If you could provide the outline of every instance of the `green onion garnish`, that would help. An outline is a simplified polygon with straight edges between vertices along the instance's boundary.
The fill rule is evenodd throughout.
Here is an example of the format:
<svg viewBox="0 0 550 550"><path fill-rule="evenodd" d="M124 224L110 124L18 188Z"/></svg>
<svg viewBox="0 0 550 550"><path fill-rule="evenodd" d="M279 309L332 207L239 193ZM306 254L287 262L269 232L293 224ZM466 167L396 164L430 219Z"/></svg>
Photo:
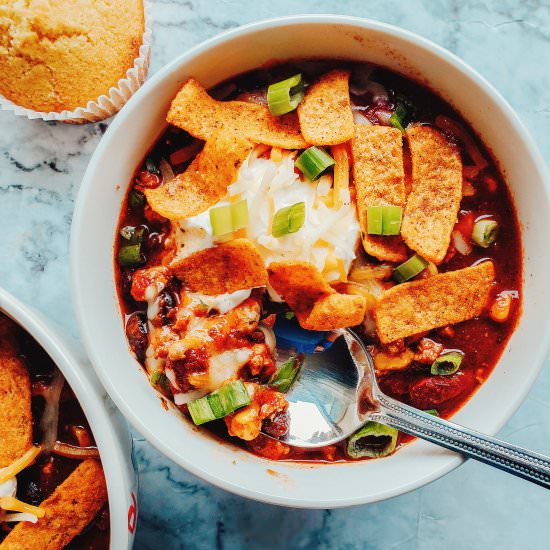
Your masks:
<svg viewBox="0 0 550 550"><path fill-rule="evenodd" d="M272 236L278 238L288 234L297 232L302 227L305 220L305 202L300 202L293 205L279 209L274 216L272 224Z"/></svg>
<svg viewBox="0 0 550 550"><path fill-rule="evenodd" d="M135 266L143 264L146 260L144 256L141 251L141 244L131 244L120 247L118 252L117 259L119 265L127 267Z"/></svg>
<svg viewBox="0 0 550 550"><path fill-rule="evenodd" d="M400 130L405 135L405 129L404 127L407 114L407 109L402 103L398 103L395 109L390 118L390 122L392 126Z"/></svg>
<svg viewBox="0 0 550 550"><path fill-rule="evenodd" d="M457 372L462 362L463 358L463 354L456 352L449 352L441 355L435 360L431 366L430 373L433 375L451 375Z"/></svg>
<svg viewBox="0 0 550 550"><path fill-rule="evenodd" d="M189 412L194 423L198 425L227 416L238 409L250 404L251 399L242 381L238 380L228 383L208 395L190 402L188 405Z"/></svg>
<svg viewBox="0 0 550 550"><path fill-rule="evenodd" d="M414 255L406 261L395 268L392 275L394 279L399 283L403 283L416 276L420 273L428 266L428 262L418 255Z"/></svg>
<svg viewBox="0 0 550 550"><path fill-rule="evenodd" d="M273 84L268 87L267 96L268 106L271 113L276 116L283 115L294 110L302 100L304 96L304 89L301 77L301 74L297 74L287 79Z"/></svg>
<svg viewBox="0 0 550 550"><path fill-rule="evenodd" d="M399 235L401 226L402 214L402 208L398 206L367 206L367 228L368 234L381 235Z"/></svg>
<svg viewBox="0 0 550 550"><path fill-rule="evenodd" d="M348 439L347 446L347 454L352 458L361 458L365 457L374 458L387 456L395 450L397 442L398 430L389 426L372 421L365 424L362 428Z"/></svg>
<svg viewBox="0 0 550 550"><path fill-rule="evenodd" d="M160 176L161 173L157 165L154 160L150 157L148 157L145 162L145 167L146 171L147 171L158 176Z"/></svg>
<svg viewBox="0 0 550 550"><path fill-rule="evenodd" d="M440 416L438 411L435 409L427 409L429 410L424 410L424 412L433 416L439 417Z"/></svg>
<svg viewBox="0 0 550 550"><path fill-rule="evenodd" d="M377 235L382 235L383 225L382 210L382 206L367 206L367 230L368 234Z"/></svg>
<svg viewBox="0 0 550 550"><path fill-rule="evenodd" d="M479 246L485 248L487 248L496 241L499 229L498 223L494 220L487 219L483 219L475 222L471 237L473 242Z"/></svg>
<svg viewBox="0 0 550 550"><path fill-rule="evenodd" d="M129 192L128 198L128 204L130 208L134 210L144 206L146 202L145 195L139 191L134 189Z"/></svg>
<svg viewBox="0 0 550 550"><path fill-rule="evenodd" d="M219 207L211 208L209 212L213 236L225 235L231 233L233 229L231 211L230 205L225 205Z"/></svg>
<svg viewBox="0 0 550 550"><path fill-rule="evenodd" d="M300 370L302 362L297 355L292 356L280 366L278 370L273 374L268 383L268 385L279 392L286 393L296 378Z"/></svg>
<svg viewBox="0 0 550 550"><path fill-rule="evenodd" d="M248 227L248 209L247 200L245 199L231 204L231 216L233 228L234 231L244 228Z"/></svg>
<svg viewBox="0 0 550 550"><path fill-rule="evenodd" d="M213 235L214 236L229 235L238 230L248 226L248 208L246 200L242 200L235 203L218 207L211 208L209 212Z"/></svg>
<svg viewBox="0 0 550 550"><path fill-rule="evenodd" d="M295 166L310 180L313 181L317 179L329 168L335 164L334 159L323 149L315 146L311 146L300 155L295 162Z"/></svg>

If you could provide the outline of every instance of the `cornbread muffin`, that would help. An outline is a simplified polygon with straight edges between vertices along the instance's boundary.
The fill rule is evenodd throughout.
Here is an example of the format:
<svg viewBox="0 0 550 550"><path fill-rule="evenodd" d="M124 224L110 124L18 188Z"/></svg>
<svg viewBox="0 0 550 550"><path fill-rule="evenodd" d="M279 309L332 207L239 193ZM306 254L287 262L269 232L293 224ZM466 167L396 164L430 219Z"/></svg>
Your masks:
<svg viewBox="0 0 550 550"><path fill-rule="evenodd" d="M1 0L0 8L0 93L18 105L38 111L57 112L85 107L88 101L94 101L126 76L126 71L133 66L134 59L138 56L145 24L142 0Z"/></svg>

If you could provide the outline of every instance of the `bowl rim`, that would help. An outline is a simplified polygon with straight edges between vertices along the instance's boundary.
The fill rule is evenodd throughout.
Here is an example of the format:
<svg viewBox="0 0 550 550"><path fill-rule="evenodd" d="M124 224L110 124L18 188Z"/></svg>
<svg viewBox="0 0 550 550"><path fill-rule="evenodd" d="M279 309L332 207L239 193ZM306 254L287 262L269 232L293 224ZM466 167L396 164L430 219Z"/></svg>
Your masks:
<svg viewBox="0 0 550 550"><path fill-rule="evenodd" d="M386 23L361 17L327 14L302 14L265 19L240 26L216 35L187 50L170 62L161 67L126 104L109 127L93 154L81 184L74 211L70 247L72 291L77 318L85 346L96 372L113 400L128 420L154 446L166 456L195 475L218 487L247 498L277 505L310 508L332 508L376 502L406 493L434 481L462 464L465 459L459 455L446 455L444 463L438 468L401 486L374 494L352 498L324 500L278 496L246 488L211 473L172 450L127 403L122 392L109 378L102 368L94 367L102 362L100 355L96 353L84 311L84 296L79 284L79 256L81 252L78 245L83 227L81 219L84 215L89 195L93 194L93 171L109 145L110 137L124 125L134 103L176 69L198 55L237 37L244 38L248 35L267 29L315 24L339 25L382 32L420 47L454 67L487 93L513 127L518 137L530 152L532 163L540 177L547 203L550 204L550 174L536 143L515 111L491 83L456 55L428 39L408 30ZM491 435L499 431L519 408L538 376L550 349L550 321L544 331L545 338L536 353L532 366L521 391L507 405L506 414L502 414Z"/></svg>
<svg viewBox="0 0 550 550"><path fill-rule="evenodd" d="M131 548L133 544L133 536L128 534L128 499L132 492L137 500L138 473L133 464L133 441L126 422L111 403L111 411L102 396L103 388L100 384L91 365L83 365L87 360L79 357L78 349L71 340L61 336L60 332L53 323L0 287L0 312L4 313L31 335L51 358L62 373L66 381L74 392L87 418L98 446L107 485L110 522L110 547L115 548ZM122 434L127 436L126 443L121 438Z"/></svg>

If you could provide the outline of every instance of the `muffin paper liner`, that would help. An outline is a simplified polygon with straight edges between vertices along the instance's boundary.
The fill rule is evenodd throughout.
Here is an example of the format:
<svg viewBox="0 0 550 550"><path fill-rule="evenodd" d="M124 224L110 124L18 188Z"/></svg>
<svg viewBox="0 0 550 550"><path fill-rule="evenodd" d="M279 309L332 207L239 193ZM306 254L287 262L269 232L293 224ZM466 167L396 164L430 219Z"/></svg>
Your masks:
<svg viewBox="0 0 550 550"><path fill-rule="evenodd" d="M30 119L41 119L47 121L56 121L79 124L100 121L112 116L117 113L144 82L148 72L152 39L152 6L149 0L143 0L144 16L144 31L138 57L134 61L133 66L127 70L125 78L119 80L117 87L111 87L108 95L101 95L96 101L89 101L85 107L79 107L72 111L65 110L61 112L42 112L22 107L7 99L0 94L0 109L13 112L16 116L24 116Z"/></svg>

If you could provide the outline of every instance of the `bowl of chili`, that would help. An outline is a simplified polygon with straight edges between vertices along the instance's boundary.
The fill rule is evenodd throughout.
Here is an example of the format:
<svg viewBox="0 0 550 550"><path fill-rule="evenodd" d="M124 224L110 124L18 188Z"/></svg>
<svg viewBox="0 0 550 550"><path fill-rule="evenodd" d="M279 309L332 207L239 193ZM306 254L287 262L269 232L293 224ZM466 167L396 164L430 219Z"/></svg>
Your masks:
<svg viewBox="0 0 550 550"><path fill-rule="evenodd" d="M454 173L460 204L450 215L449 240L441 250L435 229L416 232L419 220L394 207L365 202L368 221L354 218L345 227L357 241L362 228L364 248L373 256L380 238L394 238L398 224L409 248L419 253L408 257L397 246L388 261L350 263L325 293L333 301L363 293L366 279L381 278L382 297L375 318L379 346L374 349L381 385L387 393L481 431L496 433L513 414L534 382L547 352L550 330L546 317L550 296L543 277L550 267L543 237L550 231L548 174L537 147L512 109L490 84L453 54L412 33L378 22L339 16L298 16L255 23L223 34L190 50L153 76L117 116L92 158L77 200L71 239L73 289L78 318L90 359L111 397L134 426L172 460L214 484L247 497L283 505L325 508L372 502L400 494L434 480L462 463L460 457L418 441L404 445L407 439L375 429L400 450L380 460L362 460L357 436L345 447L309 456L294 450L277 463L261 441L255 446L220 441L219 429L197 431L197 425L234 415L236 408L250 405L250 388L229 387L204 401L205 393L175 398L197 387L201 368L180 380L175 362L159 371L147 364L148 324L143 307L153 268L164 277L162 250L170 234L165 222L190 205L164 196L162 182L184 173L206 141L204 159L221 146L238 156L244 152L259 161L286 162L274 143L251 152L241 143L217 143L186 115L205 100L225 124L238 124L228 113L220 100L268 104L272 114L285 116L300 103L297 74L304 74L309 92L328 75L347 73L356 127L393 128L385 137L406 135L415 193L415 161L420 166L425 144L439 155L432 164ZM175 283L167 288L156 308L157 328L170 332L183 281L193 287L203 267L217 262L199 247L194 263L181 258ZM231 255L249 246L238 238L243 228L242 192L234 201L216 203L210 210L211 238L232 234L229 243L218 241ZM291 173L304 173L303 182L321 181L328 169L337 172L341 150L304 148L292 137ZM304 211L309 189L303 186L304 202L288 203L273 215L273 237L294 240L312 219ZM276 329L295 315L302 328L316 328L310 307L307 316L293 306L283 268L268 266L269 283L284 295L293 312L271 311ZM351 160L367 156L371 130L360 131L365 142L353 137ZM421 308L406 309L403 299L414 291L428 296ZM212 306L200 299L194 313L200 317L227 306ZM232 295L232 276L208 281ZM246 341L268 346L269 338L252 331ZM212 402L239 402L235 408L213 407ZM344 302L365 309L363 300L345 298ZM248 139L257 126L244 125L242 131ZM365 65L376 72L375 80L364 76ZM391 321L396 302L399 306L398 322ZM450 306L433 310L443 297ZM238 425L226 425L232 435L238 434ZM174 106L174 97L193 101ZM335 271L326 261L317 270ZM408 333L411 318L419 330ZM281 422L270 416L271 429ZM449 322L434 321L441 313ZM193 365L204 360L194 353ZM250 261L245 272L254 273Z"/></svg>
<svg viewBox="0 0 550 550"><path fill-rule="evenodd" d="M2 393L0 404L3 408L1 488L0 515L0 545L23 547L43 546L53 540L61 547L70 544L98 550L109 547L132 548L137 517L137 478L132 461L132 442L126 422L106 395L91 367L77 346L41 314L26 306L4 290L0 288L0 359L2 363Z"/></svg>

